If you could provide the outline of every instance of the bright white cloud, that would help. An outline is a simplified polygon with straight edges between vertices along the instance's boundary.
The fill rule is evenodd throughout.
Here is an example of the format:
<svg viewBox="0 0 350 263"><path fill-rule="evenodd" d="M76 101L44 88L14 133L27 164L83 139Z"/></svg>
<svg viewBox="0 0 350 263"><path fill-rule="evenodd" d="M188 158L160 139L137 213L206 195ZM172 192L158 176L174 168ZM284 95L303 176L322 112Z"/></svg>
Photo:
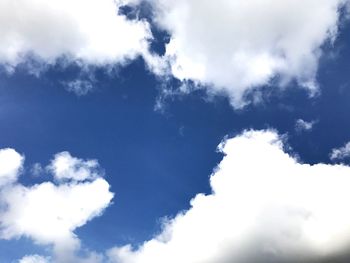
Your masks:
<svg viewBox="0 0 350 263"><path fill-rule="evenodd" d="M85 258L76 258L75 253L80 248L80 241L73 231L84 225L93 218L100 215L106 207L110 204L114 194L109 190L110 186L98 171L98 162L94 160L84 160L73 157L67 152L63 152L56 155L47 169L51 173L58 183L46 182L30 186L25 186L17 182L18 172L22 165L23 157L12 149L0 150L0 164L6 164L0 166L0 175L5 176L13 184L8 184L0 189L0 238L8 240L23 237L28 237L38 244L45 245L53 245L55 258L55 262L100 262L100 255L91 253ZM20 262L45 262L49 260L36 255L23 257Z"/></svg>
<svg viewBox="0 0 350 263"><path fill-rule="evenodd" d="M332 153L331 151L330 155L331 160L341 160L350 157L350 141L343 146L344 147L336 148L332 149Z"/></svg>
<svg viewBox="0 0 350 263"><path fill-rule="evenodd" d="M151 53L149 43L153 38L148 21L139 19L131 20L118 13L120 7L126 4L137 5L141 0L19 0L15 1L3 0L0 4L0 34L2 38L0 45L0 63L10 70L14 69L19 63L34 61L43 61L27 68L35 75L48 65L64 57L65 61L97 66L123 64L139 56L143 57L148 68L156 74L165 78L168 73L183 81L190 80L194 81L196 87L205 87L209 94L226 94L234 107L239 108L250 102L246 98L247 92L269 85L273 79L283 85L294 79L302 86L314 93L317 89L316 74L322 45L327 41L332 41L337 35L340 8L349 3L348 0L286 0L282 2L278 0L240 0L236 1L224 0L215 1L205 0L147 0L153 7L154 21L160 27L168 31L171 37L170 42L166 46L166 55L161 57ZM78 80L66 83L68 89L82 95L91 90L91 82Z"/></svg>
<svg viewBox="0 0 350 263"><path fill-rule="evenodd" d="M124 16L118 14L119 6L136 1L92 0L19 0L15 1L9 0L1 0L0 5L0 33L1 37L0 50L0 63L4 64L9 68L13 68L18 64L26 61L26 57L30 55L47 63L53 63L58 58L64 56L70 61L79 61L90 64L99 65L124 63L143 53L147 53L148 47L148 41L152 38L148 23L140 20L129 20Z"/></svg>
<svg viewBox="0 0 350 263"><path fill-rule="evenodd" d="M166 221L161 233L135 250L130 245L111 249L108 254L112 262L125 263L175 263L258 262L307 262L313 260L320 262L328 257L346 251L350 242L350 209L348 208L350 176L350 167L342 165L302 164L284 151L282 139L273 131L246 131L241 135L223 142L220 147L225 156L210 178L212 194L199 194L192 200L190 210L179 213L174 219Z"/></svg>
<svg viewBox="0 0 350 263"><path fill-rule="evenodd" d="M20 261L19 259L19 263L46 263L50 262L50 259L46 257L43 257L39 255L31 255L23 257Z"/></svg>
<svg viewBox="0 0 350 263"><path fill-rule="evenodd" d="M297 119L299 120L296 120L295 126L295 130L298 132L307 131L311 131L316 122L317 121L306 121L302 119Z"/></svg>
<svg viewBox="0 0 350 263"><path fill-rule="evenodd" d="M170 61L172 74L180 80L192 80L198 84L204 85L209 93L223 93L229 96L234 107L241 107L247 102L244 98L246 92L265 85L269 85L274 78L278 77L281 86L292 79L296 79L300 85L308 88L311 92L315 92L317 85L315 78L322 45L326 41L336 38L339 18L339 10L348 0L248 0L239 0L235 1L225 0L214 1L206 0L156 0L151 2L156 10L156 21L159 26L169 32L171 36L170 42L166 47L166 58Z"/></svg>
<svg viewBox="0 0 350 263"><path fill-rule="evenodd" d="M23 236L30 237L40 244L54 244L65 249L71 250L78 247L79 241L75 236L73 232L76 228L84 225L87 221L101 213L109 204L113 196L109 191L109 185L104 179L100 178L92 182L76 184L70 184L54 185L51 181L30 187L19 185L14 186L1 192L1 202L7 206L7 209L0 214L1 230L1 237L7 239Z"/></svg>
<svg viewBox="0 0 350 263"><path fill-rule="evenodd" d="M47 166L47 169L52 172L53 175L56 180L61 181L67 180L80 181L97 178L100 174L98 161L94 159L86 160L81 159L71 156L69 152L62 152L55 155L53 161L52 159L51 164Z"/></svg>
<svg viewBox="0 0 350 263"><path fill-rule="evenodd" d="M21 170L23 165L24 157L22 156L14 150L9 148L5 148L7 149L0 149L0 187L5 185L16 181L19 175L20 170Z"/></svg>

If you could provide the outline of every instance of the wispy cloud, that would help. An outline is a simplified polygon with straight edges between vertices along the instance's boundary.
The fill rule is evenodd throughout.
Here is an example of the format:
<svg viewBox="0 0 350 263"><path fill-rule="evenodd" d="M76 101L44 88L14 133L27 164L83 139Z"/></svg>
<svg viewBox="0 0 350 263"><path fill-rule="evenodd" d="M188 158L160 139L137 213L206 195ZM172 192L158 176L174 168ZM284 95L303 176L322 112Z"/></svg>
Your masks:
<svg viewBox="0 0 350 263"><path fill-rule="evenodd" d="M65 86L66 90L74 93L78 96L82 96L85 95L94 90L94 85L91 81L87 80L76 79L71 81L65 82L62 84Z"/></svg>
<svg viewBox="0 0 350 263"><path fill-rule="evenodd" d="M307 131L311 131L316 123L318 122L316 121L306 121L302 119L297 119L295 123L295 128L296 132L301 133L299 132Z"/></svg>
<svg viewBox="0 0 350 263"><path fill-rule="evenodd" d="M332 149L330 156L331 160L342 160L346 158L350 157L350 141L343 146L344 147L336 148Z"/></svg>

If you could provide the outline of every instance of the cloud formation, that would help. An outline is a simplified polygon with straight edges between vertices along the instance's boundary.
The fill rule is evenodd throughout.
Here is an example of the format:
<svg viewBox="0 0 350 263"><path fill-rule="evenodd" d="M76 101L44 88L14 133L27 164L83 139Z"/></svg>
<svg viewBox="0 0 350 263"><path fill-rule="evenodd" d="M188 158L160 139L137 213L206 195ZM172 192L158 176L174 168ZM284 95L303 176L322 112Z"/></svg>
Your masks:
<svg viewBox="0 0 350 263"><path fill-rule="evenodd" d="M67 91L75 93L78 96L82 96L87 94L93 90L94 88L93 83L92 81L77 79L74 80L66 82L63 83Z"/></svg>
<svg viewBox="0 0 350 263"><path fill-rule="evenodd" d="M101 176L101 171L99 171L99 165L97 160L93 159L85 160L71 156L71 153L64 151L66 152L61 152L55 155L53 160L52 160L50 165L47 166L47 170L51 172L56 180L61 181L69 180L78 181L91 180Z"/></svg>
<svg viewBox="0 0 350 263"><path fill-rule="evenodd" d="M305 131L311 131L316 123L316 121L306 121L302 119L297 119L295 124L295 128L296 132L300 132L298 133Z"/></svg>
<svg viewBox="0 0 350 263"><path fill-rule="evenodd" d="M23 164L24 157L22 156L14 150L10 148L5 148L7 149L0 149L0 187L4 185L12 183L16 181L22 168Z"/></svg>
<svg viewBox="0 0 350 263"><path fill-rule="evenodd" d="M28 55L46 63L53 63L59 58L65 56L68 61L80 61L84 63L96 65L117 64L122 64L148 51L148 41L152 38L148 23L140 20L129 20L123 15L118 14L119 7L135 1L119 0L115 1L111 0L54 0L50 1L40 0L21 0L15 1L5 0L0 2L0 34L2 38L0 45L0 62L10 69L27 60Z"/></svg>
<svg viewBox="0 0 350 263"><path fill-rule="evenodd" d="M316 75L319 57L322 53L321 46L327 41L332 41L337 35L339 16L339 9L346 4L348 0L287 0L282 2L278 0L253 0L249 1L243 0L234 1L226 0L215 1L205 0L157 0L151 1L155 10L157 25L169 32L171 37L166 47L166 57L171 65L171 73L180 80L191 80L201 87L205 87L209 93L220 94L224 93L229 97L232 105L237 108L243 107L248 102L245 97L249 91L270 84L276 79L282 86L295 78L299 85L308 88L312 93L317 90Z"/></svg>
<svg viewBox="0 0 350 263"><path fill-rule="evenodd" d="M330 154L330 159L333 160L342 160L346 158L350 157L350 142L347 142L343 147L337 148L332 149L332 152Z"/></svg>
<svg viewBox="0 0 350 263"><path fill-rule="evenodd" d="M30 255L23 257L20 261L19 259L19 263L48 263L50 259L45 257L43 257L39 255Z"/></svg>
<svg viewBox="0 0 350 263"><path fill-rule="evenodd" d="M181 212L174 218L164 222L164 227L161 233L136 249L129 245L112 249L108 252L111 262L124 263L159 263L164 262L173 263L182 262L186 263L245 262L322 262L337 256L346 251L350 243L350 211L347 207L350 196L348 189L350 182L350 167L342 165L333 165L319 164L311 165L299 163L296 159L283 150L283 140L275 131L246 131L237 137L224 141L219 148L226 155L210 177L212 194L198 194L191 202L191 208L187 211Z"/></svg>
<svg viewBox="0 0 350 263"><path fill-rule="evenodd" d="M100 215L106 207L110 204L114 194L109 191L110 186L98 171L98 162L94 160L84 160L73 157L67 151L55 155L48 169L56 180L57 184L49 181L31 186L25 186L12 179L0 187L0 238L9 240L14 238L27 237L31 239L36 243L42 245L52 245L54 250L55 262L96 262L99 257L92 254L86 259L77 259L74 253L80 249L80 239L74 234L75 229L84 225L93 218ZM18 178L20 169L22 167L24 158L13 149L5 149L0 152L0 172L12 178ZM33 254L33 256L24 257L21 262L45 262L49 260ZM17 160L8 166L2 166L4 160L13 160ZM97 260L90 261L91 257Z"/></svg>
<svg viewBox="0 0 350 263"><path fill-rule="evenodd" d="M49 1L39 0L5 0L0 2L0 32L2 39L0 46L0 63L10 70L14 70L18 64L26 63L31 72L36 74L48 65L59 61L78 63L84 68L91 66L122 65L140 56L144 59L149 70L167 80L170 75L185 82L193 81L196 88L205 88L209 94L224 94L228 96L232 105L239 109L251 101L247 98L250 91L258 90L265 86L278 84L282 86L293 80L313 93L317 91L316 75L323 44L328 41L333 41L337 35L339 19L339 10L347 4L349 0L287 0L282 3L277 0L240 0L236 1L182 0L177 1L165 0L86 0L53 0ZM170 33L170 41L166 46L165 55L161 57L151 52L150 43L153 38L150 26L154 24ZM123 5L137 6L141 2L148 2L152 6L151 21L137 18L131 20L119 12ZM94 83L80 79L64 82L66 89L82 96L92 90ZM259 95L254 100L259 100Z"/></svg>

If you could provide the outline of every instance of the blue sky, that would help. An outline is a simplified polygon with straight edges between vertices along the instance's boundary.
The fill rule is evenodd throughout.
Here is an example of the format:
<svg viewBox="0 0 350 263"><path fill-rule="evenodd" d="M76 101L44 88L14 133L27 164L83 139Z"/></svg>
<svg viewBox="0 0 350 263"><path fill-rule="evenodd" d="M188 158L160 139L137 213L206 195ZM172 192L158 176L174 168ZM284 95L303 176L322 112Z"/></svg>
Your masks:
<svg viewBox="0 0 350 263"><path fill-rule="evenodd" d="M5 39L0 47L0 148L4 150L4 158L0 160L0 180L1 203L0 222L0 262L40 263L45 262L113 262L122 263L173 262L254 262L259 254L261 262L307 262L317 259L334 259L347 263L346 250L350 243L349 238L334 233L349 233L350 225L336 219L350 215L343 186L350 181L342 173L350 175L348 160L350 149L342 148L350 139L349 109L349 24L347 20L347 1L307 1L305 5L287 0L283 8L274 0L265 1L270 11L264 10L258 0L244 6L239 0L234 8L225 0L215 5L207 0L200 9L199 1L179 1L178 5L167 0L149 1L90 1L85 11L80 0L45 6L44 1L21 0L16 7L6 1L0 4L0 18L0 31ZM99 180L106 182L109 188L96 192L86 192L86 198L95 196L101 203L92 209L87 201L79 200L74 211L87 209L90 214L56 212L53 199L49 225L32 229L19 223L30 219L39 222L48 213L42 203L34 203L27 194L50 181L54 188L64 187L73 193L79 186L88 188ZM249 229L240 236L219 236L240 227L239 219L258 202L260 190L255 190L254 179L267 192L286 187L271 174L289 175L288 157L300 164L327 164L315 172L304 166L292 179L305 173L316 178L311 184L306 178L297 179L289 188L294 203L278 207L271 216L267 205L262 205L256 214L258 229ZM307 229L310 223L300 223L289 215L290 226L276 222L276 228L285 231L300 231L301 235L285 243L283 234L261 233L261 228L270 229L272 219L288 206L304 210L332 227L315 228L317 235ZM185 225L191 214L199 213L202 208L204 239L213 241L201 244L196 227L188 229L188 241L193 250L187 252L181 245L180 225ZM202 206L189 202L201 192L214 199L227 189L229 193L226 201L219 199L218 204L233 204L214 210L204 200ZM320 212L315 204L304 207L297 200L306 192L317 197L325 208ZM56 225L56 217L68 218L67 235L56 232L46 235ZM239 206L234 200L246 195L235 195L240 184L257 202L242 201ZM249 178L252 172L253 186L226 178L225 187L215 185L227 176ZM251 168L245 170L235 166L239 155L248 157ZM59 169L57 153L69 152L68 166ZM14 157L9 155L9 148L16 150L18 163L8 173L6 166ZM198 256L196 251L204 246L215 247L214 252ZM218 215L234 220L221 223L227 231L220 231ZM149 240L163 243L160 247L146 248ZM297 19L282 18L285 13L297 12ZM240 18L240 13L253 15L251 21ZM88 174L84 179L78 179L79 168ZM221 151L216 148L224 139L227 145ZM331 159L332 150L338 148L341 153ZM90 167L87 162L98 159L98 166ZM69 199L58 204L63 206L76 201ZM26 29L20 21L27 21L32 29ZM334 214L334 218L321 218L328 212ZM62 245L62 241L74 244L68 249ZM246 153L242 145L257 152ZM275 45L275 35L279 36L279 46ZM266 165L259 169L260 157ZM134 249L122 250L129 243ZM320 235L327 241L319 245ZM55 20L55 15L62 17L63 22ZM213 8L213 17L205 16ZM232 254L227 252L236 249L241 252ZM323 178L334 177L326 184ZM126 3L118 14L114 11ZM305 194L305 203L309 204L309 196ZM16 197L21 187L26 190ZM280 22L280 28L270 26ZM259 24L263 29L251 29ZM172 253L183 255L175 259ZM296 10L303 5L300 15ZM3 29L9 24L14 25L9 29ZM189 12L182 13L184 5ZM274 201L281 197L276 193ZM317 175L321 176L319 185Z"/></svg>

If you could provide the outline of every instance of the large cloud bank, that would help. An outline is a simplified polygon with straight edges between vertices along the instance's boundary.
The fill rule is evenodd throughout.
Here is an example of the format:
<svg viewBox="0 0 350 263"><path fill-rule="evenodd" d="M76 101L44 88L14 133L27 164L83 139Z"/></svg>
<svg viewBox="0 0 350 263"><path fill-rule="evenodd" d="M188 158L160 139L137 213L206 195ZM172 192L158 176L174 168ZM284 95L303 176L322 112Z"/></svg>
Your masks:
<svg viewBox="0 0 350 263"><path fill-rule="evenodd" d="M339 10L347 4L349 0L248 0L221 0L217 1L203 0L142 0L48 0L2 0L0 4L0 63L13 70L18 64L27 62L28 58L45 62L44 65L54 63L60 58L65 57L66 61L99 66L123 64L140 56L144 58L150 70L166 79L169 74L183 81L192 80L197 87L205 87L210 94L224 94L229 97L232 105L237 108L242 107L249 102L246 95L251 91L272 83L282 85L296 79L298 84L307 88L314 93L317 89L316 75L323 44L334 39L337 35L340 14ZM161 58L150 51L150 43L152 39L151 24L166 30L170 35L170 41L166 46L166 53ZM119 12L121 6L126 5L136 6L141 2L149 2L152 7L152 22L137 17L131 20ZM81 86L79 82L71 82L68 88L80 94L85 94L92 84ZM43 64L35 64L30 68L35 74Z"/></svg>
<svg viewBox="0 0 350 263"><path fill-rule="evenodd" d="M74 233L75 229L82 226L95 217L101 214L110 203L114 195L109 190L109 184L98 171L98 164L96 160L84 160L73 157L67 152L57 154L45 170L51 172L57 183L49 181L30 186L21 185L17 180L23 167L24 157L12 149L2 149L0 153L0 178L2 183L0 189L0 238L9 240L14 238L25 237L32 239L36 244L53 246L55 262L81 262L76 258L75 253L80 247L80 241ZM49 259L36 255L24 257L21 262L44 262ZM98 258L91 254L90 258Z"/></svg>
<svg viewBox="0 0 350 263"><path fill-rule="evenodd" d="M319 58L322 52L321 47L326 41L335 39L337 33L339 18L339 9L345 5L347 0L287 0L283 1L275 0L239 0L235 1L225 0L214 1L206 0L158 0L152 1L156 10L158 25L170 32L171 38L170 42L166 47L166 55L171 64L171 71L173 75L181 80L191 80L206 87L209 93L225 93L230 97L232 105L236 107L242 107L246 102L244 97L249 90L270 84L273 79L277 77L281 85L293 79L297 80L300 86L304 86L314 92L317 87L316 76Z"/></svg>
<svg viewBox="0 0 350 263"><path fill-rule="evenodd" d="M189 263L291 262L321 262L339 257L350 245L350 211L348 207L350 178L350 167L342 165L333 165L321 164L311 165L299 163L296 159L283 150L283 140L273 131L247 131L237 137L226 140L220 147L225 156L210 178L212 194L198 194L191 202L191 208L187 211L179 213L175 218L165 222L162 232L136 249L129 245L110 249L109 256L111 261L119 263L176 263L180 262Z"/></svg>

